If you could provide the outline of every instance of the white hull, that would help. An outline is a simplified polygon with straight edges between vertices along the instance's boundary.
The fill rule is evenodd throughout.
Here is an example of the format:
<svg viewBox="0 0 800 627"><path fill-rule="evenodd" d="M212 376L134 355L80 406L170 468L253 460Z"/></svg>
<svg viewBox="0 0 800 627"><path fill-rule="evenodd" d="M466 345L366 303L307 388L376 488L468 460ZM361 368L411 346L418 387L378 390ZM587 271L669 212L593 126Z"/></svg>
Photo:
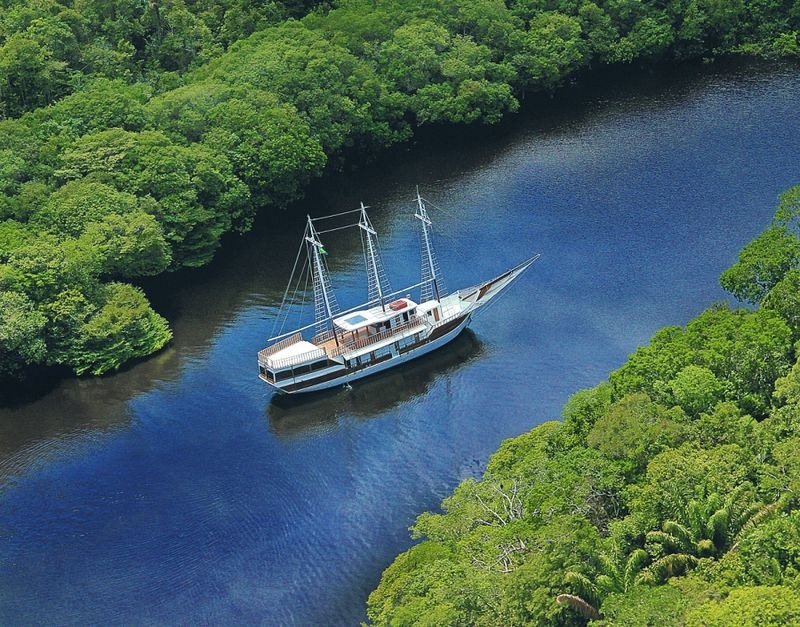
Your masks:
<svg viewBox="0 0 800 627"><path fill-rule="evenodd" d="M357 371L345 374L341 377L310 386L296 392L287 392L291 394L314 392L343 386L349 383L381 372L425 355L445 345L456 338L468 325L470 321L469 314L456 328L437 339L422 345L404 354L393 353L392 357L387 361L367 367Z"/></svg>

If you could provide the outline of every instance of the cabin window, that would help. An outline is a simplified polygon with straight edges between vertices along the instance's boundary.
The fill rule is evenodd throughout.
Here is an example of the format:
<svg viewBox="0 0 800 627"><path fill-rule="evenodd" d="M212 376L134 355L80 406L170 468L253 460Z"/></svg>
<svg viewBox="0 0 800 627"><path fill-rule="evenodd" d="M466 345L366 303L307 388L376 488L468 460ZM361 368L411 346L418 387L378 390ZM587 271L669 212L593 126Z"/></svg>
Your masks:
<svg viewBox="0 0 800 627"><path fill-rule="evenodd" d="M335 363L330 360L326 359L317 362L313 362L310 366L312 372L318 370L329 367Z"/></svg>
<svg viewBox="0 0 800 627"><path fill-rule="evenodd" d="M275 381L280 381L292 378L292 371L290 370L286 370L275 373Z"/></svg>
<svg viewBox="0 0 800 627"><path fill-rule="evenodd" d="M408 312L404 312L402 315L402 317L404 322L408 322L409 320L409 316Z"/></svg>

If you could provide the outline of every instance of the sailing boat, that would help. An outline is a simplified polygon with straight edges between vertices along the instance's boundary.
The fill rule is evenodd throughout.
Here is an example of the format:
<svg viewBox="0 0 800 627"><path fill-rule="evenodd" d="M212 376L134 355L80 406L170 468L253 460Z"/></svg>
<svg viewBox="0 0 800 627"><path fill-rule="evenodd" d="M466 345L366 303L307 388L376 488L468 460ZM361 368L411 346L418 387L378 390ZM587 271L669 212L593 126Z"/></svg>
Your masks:
<svg viewBox="0 0 800 627"><path fill-rule="evenodd" d="M296 295L304 274L312 282L315 308L315 322L299 329L270 337L271 344L258 353L259 377L281 393L294 394L313 392L348 384L424 355L450 342L467 327L473 315L503 291L538 259L538 253L489 281L448 294L432 247L432 224L424 199L417 193L414 216L420 223L422 270L420 283L391 292L379 254L377 234L362 203L359 209L317 218L308 217L303 239L281 307L282 314L287 311L289 293L294 285ZM358 213L358 222L349 226L360 229L368 280L368 301L341 313L330 281L325 249L320 238L321 234L348 227L324 229L315 226L325 220ZM410 299L411 291L419 289L419 303ZM305 251L305 261L295 282L298 264ZM313 330L314 334L309 341L303 337Z"/></svg>

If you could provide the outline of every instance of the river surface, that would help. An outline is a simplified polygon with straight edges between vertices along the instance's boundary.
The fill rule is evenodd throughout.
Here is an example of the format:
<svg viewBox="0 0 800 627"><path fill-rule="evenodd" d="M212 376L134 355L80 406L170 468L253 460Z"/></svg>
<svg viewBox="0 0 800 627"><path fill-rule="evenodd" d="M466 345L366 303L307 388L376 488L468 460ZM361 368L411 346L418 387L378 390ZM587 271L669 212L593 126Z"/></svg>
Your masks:
<svg viewBox="0 0 800 627"><path fill-rule="evenodd" d="M479 474L498 443L557 415L571 392L600 382L660 326L683 323L723 295L716 277L771 217L777 193L800 180L800 73L795 65L711 67L613 82L576 93L492 131L428 142L355 173L327 179L302 203L275 220L263 216L247 238L230 240L211 268L163 280L150 287L154 302L174 324L175 340L166 351L115 376L63 381L37 400L0 410L0 624L356 624L363 619L366 597L395 555L412 544L407 529L421 511L434 508L461 479ZM451 346L410 365L330 395L299 404L279 404L256 376L255 352L265 344L291 267L306 213L319 214L355 208L362 199L370 206L394 289L419 280L418 238L410 201L416 184L433 203L437 251L449 288L463 287L493 276L537 251L542 259ZM366 291L357 235L327 238L333 283L343 307L357 304Z"/></svg>

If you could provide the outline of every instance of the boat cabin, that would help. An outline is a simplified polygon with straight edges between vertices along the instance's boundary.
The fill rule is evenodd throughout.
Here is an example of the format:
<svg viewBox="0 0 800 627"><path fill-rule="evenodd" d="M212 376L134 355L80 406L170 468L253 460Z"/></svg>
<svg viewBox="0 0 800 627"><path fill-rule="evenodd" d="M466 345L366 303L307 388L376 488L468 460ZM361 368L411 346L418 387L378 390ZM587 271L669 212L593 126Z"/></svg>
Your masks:
<svg viewBox="0 0 800 627"><path fill-rule="evenodd" d="M407 323L416 315L417 303L407 298L402 298L393 301L382 307L378 306L367 310L354 311L333 320L333 324L342 332L349 334L354 341L396 328L403 324Z"/></svg>
<svg viewBox="0 0 800 627"><path fill-rule="evenodd" d="M442 318L442 309L439 300L428 300L418 305L416 309L417 311L417 315L423 318L427 318L427 321L433 324L439 322Z"/></svg>

